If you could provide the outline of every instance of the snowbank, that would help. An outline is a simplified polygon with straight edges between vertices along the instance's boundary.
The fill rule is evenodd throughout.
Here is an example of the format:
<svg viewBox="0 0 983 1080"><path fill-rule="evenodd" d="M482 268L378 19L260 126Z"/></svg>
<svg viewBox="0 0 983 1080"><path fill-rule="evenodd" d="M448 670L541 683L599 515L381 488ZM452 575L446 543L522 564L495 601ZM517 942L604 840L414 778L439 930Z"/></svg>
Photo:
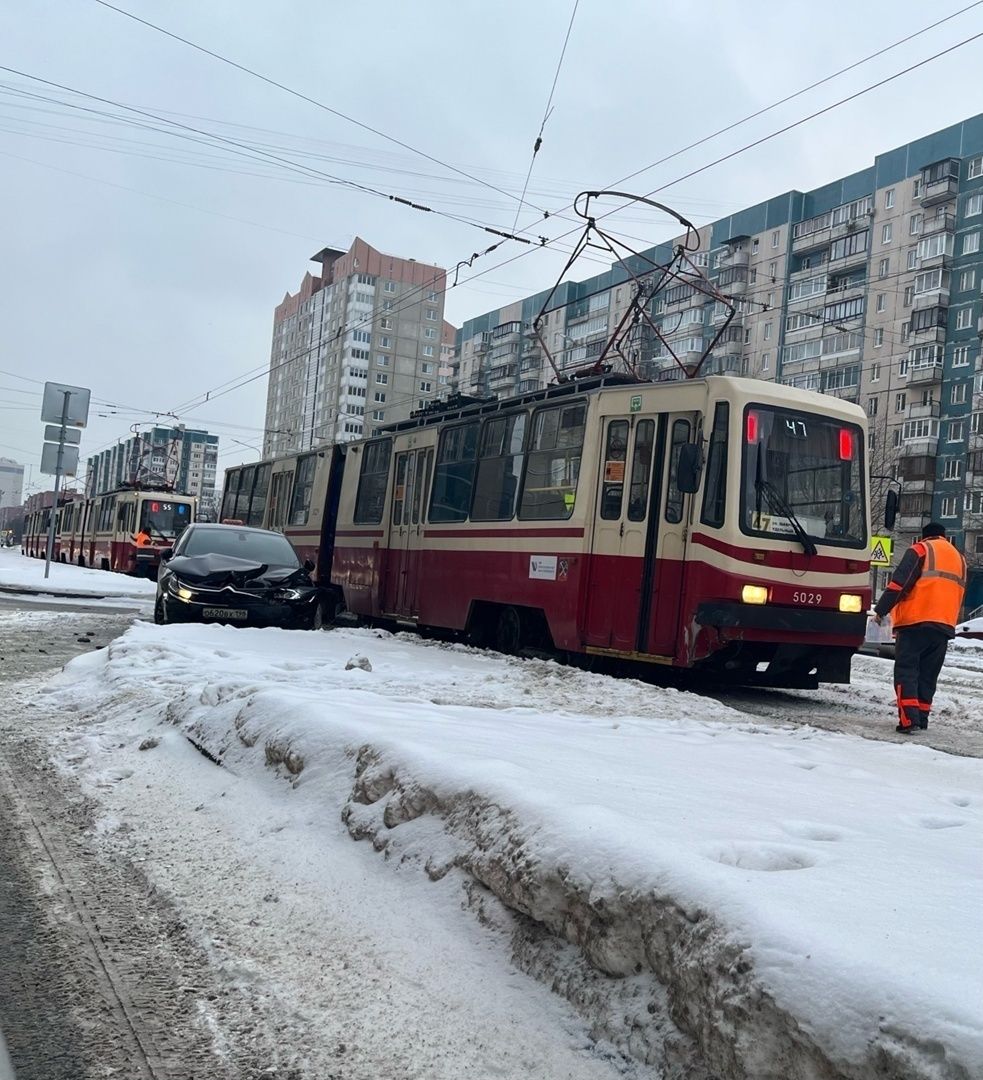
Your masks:
<svg viewBox="0 0 983 1080"><path fill-rule="evenodd" d="M75 597L118 597L152 599L156 591L156 584L148 579L136 578L116 573L79 567L71 564L52 562L48 579L44 577L45 560L26 557L13 549L0 549L0 589L26 590L36 592L46 592Z"/></svg>
<svg viewBox="0 0 983 1080"><path fill-rule="evenodd" d="M725 706L688 694L594 676L542 662L520 661L365 631L336 631L326 634L138 624L106 651L69 666L52 688L62 707L101 713L113 704L141 717L148 732L159 721L177 725L206 752L240 774L269 768L341 810L353 837L369 839L387 858L416 861L434 879L461 873L476 907L491 893L526 918L516 957L590 1012L602 992L551 970L542 930L573 943L609 980L596 1032L644 1061L673 1064L681 1077L706 1069L725 1077L786 1080L844 1077L963 1078L983 1072L980 827L983 805L983 764L915 745L893 745L820 732L758 726ZM355 653L368 656L373 670L344 667Z"/></svg>

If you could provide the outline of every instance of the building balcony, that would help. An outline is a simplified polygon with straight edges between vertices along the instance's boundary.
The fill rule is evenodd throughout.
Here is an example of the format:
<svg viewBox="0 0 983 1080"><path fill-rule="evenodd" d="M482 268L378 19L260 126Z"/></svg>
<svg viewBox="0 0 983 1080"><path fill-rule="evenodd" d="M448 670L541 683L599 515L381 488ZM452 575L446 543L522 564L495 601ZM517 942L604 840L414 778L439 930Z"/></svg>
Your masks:
<svg viewBox="0 0 983 1080"><path fill-rule="evenodd" d="M900 515L897 520L897 527L899 532L919 532L930 518L930 512L926 511L922 513L914 514Z"/></svg>
<svg viewBox="0 0 983 1080"><path fill-rule="evenodd" d="M830 388L823 391L827 395L836 397L843 400L855 403L859 402L860 392L859 384L854 386L834 388Z"/></svg>
<svg viewBox="0 0 983 1080"><path fill-rule="evenodd" d="M793 238L791 250L794 255L829 246L832 238L830 226L803 236Z"/></svg>
<svg viewBox="0 0 983 1080"><path fill-rule="evenodd" d="M846 299L865 294L869 283L865 280L856 282L830 283L827 288L826 297L830 300L837 300Z"/></svg>
<svg viewBox="0 0 983 1080"><path fill-rule="evenodd" d="M866 265L868 261L869 250L865 248L855 252L841 256L835 259L831 257L828 264L830 270L841 271L854 266Z"/></svg>
<svg viewBox="0 0 983 1080"><path fill-rule="evenodd" d="M924 218L921 229L921 235L926 236L941 232L954 233L956 225L956 218L954 214L946 212L931 218Z"/></svg>
<svg viewBox="0 0 983 1080"><path fill-rule="evenodd" d="M907 415L909 419L934 418L940 417L941 413L941 402L933 400L926 403L913 404L908 407Z"/></svg>
<svg viewBox="0 0 983 1080"><path fill-rule="evenodd" d="M900 448L899 453L901 457L920 457L924 456L935 457L938 453L939 438L937 434L916 438L911 438L905 441Z"/></svg>
<svg viewBox="0 0 983 1080"><path fill-rule="evenodd" d="M956 177L948 176L940 180L924 184L921 200L921 205L925 207L950 201L955 199L958 192L958 181Z"/></svg>
<svg viewBox="0 0 983 1080"><path fill-rule="evenodd" d="M923 329L916 330L910 328L910 336L913 342L920 346L927 345L938 344L943 345L946 340L946 327L934 325Z"/></svg>
<svg viewBox="0 0 983 1080"><path fill-rule="evenodd" d="M930 494L933 492L935 483L934 479L923 478L911 480L905 479L902 481L905 494Z"/></svg>
<svg viewBox="0 0 983 1080"><path fill-rule="evenodd" d="M943 364L941 360L934 363L908 367L908 386L928 385L937 383L941 383L943 375Z"/></svg>
<svg viewBox="0 0 983 1080"><path fill-rule="evenodd" d="M917 262L917 270L944 269L949 269L951 262L951 254L948 252L941 252L937 254L919 258Z"/></svg>
<svg viewBox="0 0 983 1080"><path fill-rule="evenodd" d="M725 252L720 255L716 261L717 268L721 269L735 267L746 267L749 263L749 251L733 249Z"/></svg>
<svg viewBox="0 0 983 1080"><path fill-rule="evenodd" d="M741 360L738 355L724 355L715 351L706 361L701 370L700 375L735 375L740 374Z"/></svg>
<svg viewBox="0 0 983 1080"><path fill-rule="evenodd" d="M913 295L913 310L920 310L926 308L938 306L941 307L947 307L949 303L950 293L949 288L940 288L920 293Z"/></svg>

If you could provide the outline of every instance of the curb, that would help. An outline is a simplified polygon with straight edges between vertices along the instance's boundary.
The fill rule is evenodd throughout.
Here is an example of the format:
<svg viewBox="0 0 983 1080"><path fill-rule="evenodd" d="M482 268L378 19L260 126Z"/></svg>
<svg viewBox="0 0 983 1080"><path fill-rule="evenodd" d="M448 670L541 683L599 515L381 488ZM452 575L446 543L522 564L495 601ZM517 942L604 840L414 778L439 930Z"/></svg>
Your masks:
<svg viewBox="0 0 983 1080"><path fill-rule="evenodd" d="M117 594L73 593L50 590L0 584L0 594L5 593L14 595L47 596L81 601L88 600L137 601L149 601L152 597L129 594Z"/></svg>

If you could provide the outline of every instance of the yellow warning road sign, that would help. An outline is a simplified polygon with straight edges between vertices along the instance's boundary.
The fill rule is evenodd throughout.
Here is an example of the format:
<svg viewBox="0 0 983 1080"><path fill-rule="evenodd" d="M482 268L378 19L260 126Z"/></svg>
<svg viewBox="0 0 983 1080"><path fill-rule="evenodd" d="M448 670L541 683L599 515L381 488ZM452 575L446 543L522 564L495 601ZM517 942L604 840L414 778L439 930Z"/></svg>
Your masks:
<svg viewBox="0 0 983 1080"><path fill-rule="evenodd" d="M891 566L893 547L893 538L889 536L873 536L870 560L871 565L878 566Z"/></svg>

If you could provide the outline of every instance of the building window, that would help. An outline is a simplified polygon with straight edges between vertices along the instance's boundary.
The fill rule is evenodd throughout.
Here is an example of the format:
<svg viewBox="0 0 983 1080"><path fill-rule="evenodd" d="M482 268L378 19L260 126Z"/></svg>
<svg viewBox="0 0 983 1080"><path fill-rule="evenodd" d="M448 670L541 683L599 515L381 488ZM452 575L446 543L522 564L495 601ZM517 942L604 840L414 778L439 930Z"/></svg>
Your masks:
<svg viewBox="0 0 983 1080"><path fill-rule="evenodd" d="M871 364L870 369L870 377L871 381L878 381L880 377L880 364L876 362Z"/></svg>
<svg viewBox="0 0 983 1080"><path fill-rule="evenodd" d="M867 412L870 417L877 415L878 409L878 397L869 397L867 403Z"/></svg>
<svg viewBox="0 0 983 1080"><path fill-rule="evenodd" d="M914 236L919 235L922 227L923 215L920 213L914 213L909 219L909 235Z"/></svg>
<svg viewBox="0 0 983 1080"><path fill-rule="evenodd" d="M377 403L385 403L386 399L386 393L382 391L375 391L374 394L374 401Z"/></svg>
<svg viewBox="0 0 983 1080"><path fill-rule="evenodd" d="M908 339L910 332L910 321L906 321L902 323L901 330L901 338L904 342Z"/></svg>
<svg viewBox="0 0 983 1080"><path fill-rule="evenodd" d="M917 199L921 197L922 193L922 182L920 177L916 177L913 181L912 199Z"/></svg>
<svg viewBox="0 0 983 1080"><path fill-rule="evenodd" d="M904 288L903 301L903 306L907 308L911 307L913 302L914 290L914 286L908 286Z"/></svg>
<svg viewBox="0 0 983 1080"><path fill-rule="evenodd" d="M980 231L976 231L967 234L963 237L962 252L964 255L977 253L980 249Z"/></svg>
<svg viewBox="0 0 983 1080"><path fill-rule="evenodd" d="M907 251L907 270L914 270L917 265L917 249L912 248Z"/></svg>
<svg viewBox="0 0 983 1080"><path fill-rule="evenodd" d="M893 227L892 223L885 223L882 227L882 237L881 241L882 245L890 243L893 237Z"/></svg>
<svg viewBox="0 0 983 1080"><path fill-rule="evenodd" d="M428 381L421 381L419 385L420 392L428 393L432 393L432 382Z"/></svg>
<svg viewBox="0 0 983 1080"><path fill-rule="evenodd" d="M874 332L874 347L878 348L883 346L884 338L884 328L876 328Z"/></svg>
<svg viewBox="0 0 983 1080"><path fill-rule="evenodd" d="M959 291L969 291L975 288L976 278L976 270L967 270L962 272L960 276L959 287Z"/></svg>
<svg viewBox="0 0 983 1080"><path fill-rule="evenodd" d="M884 278L888 276L890 271L890 258L882 258L879 262L878 274L879 278Z"/></svg>
<svg viewBox="0 0 983 1080"><path fill-rule="evenodd" d="M352 333L352 340L356 342L367 344L371 344L371 335L369 332L358 330L354 330Z"/></svg>
<svg viewBox="0 0 983 1080"><path fill-rule="evenodd" d="M767 322L764 326L763 340L768 341L771 337L772 327L772 322Z"/></svg>
<svg viewBox="0 0 983 1080"><path fill-rule="evenodd" d="M380 329L393 329L393 321L391 317L383 317L380 321Z"/></svg>
<svg viewBox="0 0 983 1080"><path fill-rule="evenodd" d="M780 237L780 230L776 230L772 232L771 239L771 245L772 249L776 249L779 247Z"/></svg>
<svg viewBox="0 0 983 1080"><path fill-rule="evenodd" d="M752 254L756 254L759 249L759 238L754 238L752 242Z"/></svg>
<svg viewBox="0 0 983 1080"><path fill-rule="evenodd" d="M983 193L976 193L968 197L965 206L965 216L970 217L977 216L983 213Z"/></svg>
<svg viewBox="0 0 983 1080"><path fill-rule="evenodd" d="M436 303L438 299L438 292L431 290L426 297L427 301L431 302Z"/></svg>
<svg viewBox="0 0 983 1080"><path fill-rule="evenodd" d="M886 294L878 294L876 301L876 311L880 313L885 310L886 302Z"/></svg>
<svg viewBox="0 0 983 1080"><path fill-rule="evenodd" d="M428 327L424 332L424 337L431 340L436 338L437 334L436 329Z"/></svg>
<svg viewBox="0 0 983 1080"><path fill-rule="evenodd" d="M955 328L956 330L970 328L972 320L972 307L966 307L957 312Z"/></svg>
<svg viewBox="0 0 983 1080"><path fill-rule="evenodd" d="M395 293L397 290L396 282L392 281L386 281L384 287L384 291L388 293Z"/></svg>
<svg viewBox="0 0 983 1080"><path fill-rule="evenodd" d="M960 442L964 441L965 435L965 421L961 420L951 421L948 424L947 440L950 442Z"/></svg>
<svg viewBox="0 0 983 1080"><path fill-rule="evenodd" d="M950 392L950 400L953 405L965 404L967 397L967 383L959 383L952 386Z"/></svg>
<svg viewBox="0 0 983 1080"><path fill-rule="evenodd" d="M894 429L893 436L893 447L898 449L901 445L902 441L902 429L899 427Z"/></svg>
<svg viewBox="0 0 983 1080"><path fill-rule="evenodd" d="M751 338L751 330L747 327L744 332L744 345L750 344Z"/></svg>
<svg viewBox="0 0 983 1080"><path fill-rule="evenodd" d="M380 354L376 356L376 365L381 367L385 367L389 366L390 362L390 357Z"/></svg>
<svg viewBox="0 0 983 1080"><path fill-rule="evenodd" d="M955 496L946 496L941 501L941 517L956 517L956 503L957 501Z"/></svg>
<svg viewBox="0 0 983 1080"><path fill-rule="evenodd" d="M952 358L952 366L957 367L968 366L969 362L969 346L963 345L954 348Z"/></svg>
<svg viewBox="0 0 983 1080"><path fill-rule="evenodd" d="M394 305L393 301L384 298L382 305L382 310L387 311L393 310Z"/></svg>
<svg viewBox="0 0 983 1080"><path fill-rule="evenodd" d="M392 337L385 335L381 335L378 343L378 347L382 348L387 349L392 347Z"/></svg>
<svg viewBox="0 0 983 1080"><path fill-rule="evenodd" d="M907 353L902 356L899 362L898 371L898 375L903 378L908 376L909 357Z"/></svg>
<svg viewBox="0 0 983 1080"><path fill-rule="evenodd" d="M876 435L874 431L870 431L868 435L868 449L872 451L876 448Z"/></svg>
<svg viewBox="0 0 983 1080"><path fill-rule="evenodd" d="M423 375L432 374L433 370L433 364L425 362L421 364L421 370Z"/></svg>
<svg viewBox="0 0 983 1080"><path fill-rule="evenodd" d="M761 371L764 372L769 370L770 364L770 354L766 352L762 354L761 361Z"/></svg>
<svg viewBox="0 0 983 1080"><path fill-rule="evenodd" d="M983 154L970 160L968 164L968 169L967 178L971 180L983 176Z"/></svg>
<svg viewBox="0 0 983 1080"><path fill-rule="evenodd" d="M774 282L777 276L777 261L773 261L769 263L769 275Z"/></svg>
<svg viewBox="0 0 983 1080"><path fill-rule="evenodd" d="M891 188L886 190L884 205L885 209L893 208L895 204L895 189Z"/></svg>
<svg viewBox="0 0 983 1080"><path fill-rule="evenodd" d="M903 413L906 407L906 392L896 393L895 404L895 413Z"/></svg>
<svg viewBox="0 0 983 1080"><path fill-rule="evenodd" d="M425 315L426 321L437 321L437 314L436 310L430 309L426 309Z"/></svg>
<svg viewBox="0 0 983 1080"><path fill-rule="evenodd" d="M422 350L424 356L432 357L434 354L434 347L430 345L425 345Z"/></svg>
<svg viewBox="0 0 983 1080"><path fill-rule="evenodd" d="M375 421L383 421L385 417L385 412L382 410L373 410L372 415L372 419Z"/></svg>
<svg viewBox="0 0 983 1080"><path fill-rule="evenodd" d="M387 385L389 381L388 373L380 372L376 372L376 383L380 385Z"/></svg>

